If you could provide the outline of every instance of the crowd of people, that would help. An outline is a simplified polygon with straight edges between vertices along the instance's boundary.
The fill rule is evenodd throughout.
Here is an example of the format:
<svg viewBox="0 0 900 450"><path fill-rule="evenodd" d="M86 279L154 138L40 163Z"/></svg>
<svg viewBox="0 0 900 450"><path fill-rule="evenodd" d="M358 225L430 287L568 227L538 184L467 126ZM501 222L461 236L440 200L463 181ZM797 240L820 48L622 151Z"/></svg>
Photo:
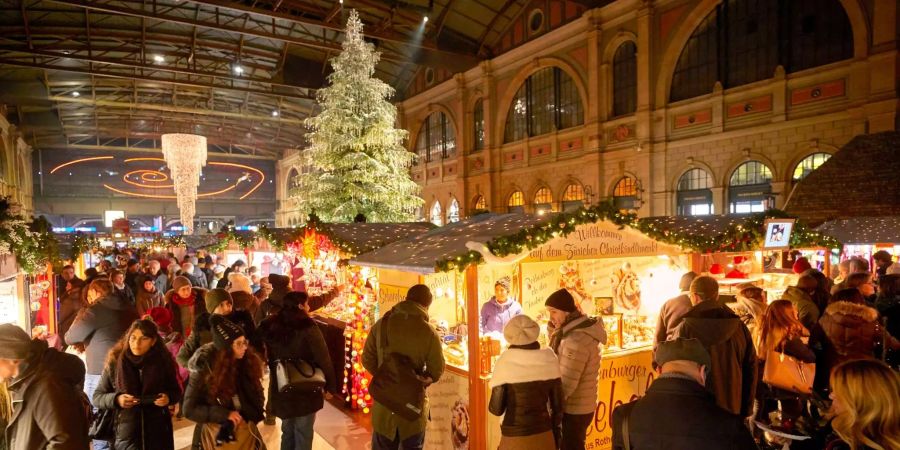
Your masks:
<svg viewBox="0 0 900 450"><path fill-rule="evenodd" d="M185 256L180 263L173 255L139 255L128 249L85 270L85 281L75 275L75 267L65 266L61 272L59 339L53 341L33 339L15 325L0 325L0 382L5 383L13 404L0 406L0 430L6 430L0 441L0 450L84 449L174 450L173 415L195 421L192 448L265 449L257 424L262 421L274 426L276 417L282 419L282 450L312 449L314 418L338 383L322 334L309 315L307 293L291 291L290 277L273 273L261 278L258 271L239 260L227 267L217 264L214 256ZM279 363L296 364L303 360L320 369L325 383L305 389L280 390L272 375Z"/></svg>
<svg viewBox="0 0 900 450"><path fill-rule="evenodd" d="M188 257L181 262L155 258L125 259L119 269L107 261L86 271L87 281L80 280L70 265L63 269L60 330L68 349L65 353L11 325L0 325L0 380L6 383L13 404L0 406L0 417L6 424L1 449L174 449L172 415L179 415L195 422L192 448L264 449L257 423L281 418L281 449L311 449L316 415L338 383L323 336L309 314L311 300L304 292L292 291L288 277L275 274L258 279L241 260L224 269L214 259ZM807 266L779 299L767 299L766 291L751 282L741 286L735 302L724 301L717 279L688 272L680 279L681 294L667 301L660 310L653 359L657 374L643 398L613 408L612 416L613 449L740 449L781 448L785 433L804 436L791 448L841 450L900 450L900 377L896 369L900 356L900 275L877 253L874 273L862 258L842 262L835 280ZM601 352L608 339L602 321L582 313L570 291L561 288L545 299L549 345L542 349L540 324L525 314L510 293L509 279L497 280L494 295L481 311L481 333L501 333L509 345L494 366L488 410L502 418L499 450L582 450L597 407ZM433 295L426 285L410 287L405 298L374 324L365 343L362 364L378 380L384 364L413 367L415 382L393 388L425 397L425 388L442 377L445 364L440 336L428 317ZM427 400L412 417L374 390L372 450L423 449L428 415ZM321 370L322 384L310 389L285 389L283 377L274 375L285 362L304 362ZM801 367L816 364L807 386L785 386L767 378L786 357Z"/></svg>

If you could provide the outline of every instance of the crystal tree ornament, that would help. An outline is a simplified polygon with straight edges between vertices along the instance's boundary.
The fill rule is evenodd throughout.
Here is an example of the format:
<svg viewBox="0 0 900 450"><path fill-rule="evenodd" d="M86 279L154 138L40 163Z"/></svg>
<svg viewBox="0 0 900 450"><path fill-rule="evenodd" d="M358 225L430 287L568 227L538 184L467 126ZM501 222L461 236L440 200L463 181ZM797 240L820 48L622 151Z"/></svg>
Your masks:
<svg viewBox="0 0 900 450"><path fill-rule="evenodd" d="M171 174L173 181L182 224L184 228L184 234L188 235L193 233L193 224L195 213L195 205L202 167L206 165L207 159L207 141L205 136L186 134L163 134L161 138L163 155Z"/></svg>

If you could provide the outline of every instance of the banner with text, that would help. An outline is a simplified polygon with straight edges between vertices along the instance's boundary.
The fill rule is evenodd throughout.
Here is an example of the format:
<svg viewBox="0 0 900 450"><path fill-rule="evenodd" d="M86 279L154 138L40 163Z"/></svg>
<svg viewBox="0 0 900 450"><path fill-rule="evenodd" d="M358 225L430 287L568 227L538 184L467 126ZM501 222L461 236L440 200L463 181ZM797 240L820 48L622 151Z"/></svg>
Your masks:
<svg viewBox="0 0 900 450"><path fill-rule="evenodd" d="M469 389L469 382L467 376L463 373L447 370L438 382L428 387L427 392L430 409L431 420L427 424L424 448L431 450L465 450L469 448L469 440L470 418L468 393Z"/></svg>
<svg viewBox="0 0 900 450"><path fill-rule="evenodd" d="M523 262L532 262L636 256L667 255L673 256L685 253L681 248L659 242L648 237L638 231L627 227L620 229L615 224L603 221L591 224L580 225L571 233L566 236L553 239L541 246L531 251L529 255Z"/></svg>
<svg viewBox="0 0 900 450"><path fill-rule="evenodd" d="M647 350L619 356L607 356L603 358L601 365L598 396L598 404L593 421L589 427L585 446L585 450L609 450L613 449L612 440L612 413L615 408L644 396L656 375L652 368L652 350Z"/></svg>

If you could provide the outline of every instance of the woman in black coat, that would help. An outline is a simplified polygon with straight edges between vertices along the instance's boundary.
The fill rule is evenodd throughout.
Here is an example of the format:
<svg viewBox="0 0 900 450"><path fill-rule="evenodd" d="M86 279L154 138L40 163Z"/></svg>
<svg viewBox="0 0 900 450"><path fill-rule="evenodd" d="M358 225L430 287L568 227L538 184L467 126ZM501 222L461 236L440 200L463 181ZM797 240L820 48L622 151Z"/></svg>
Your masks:
<svg viewBox="0 0 900 450"><path fill-rule="evenodd" d="M101 409L117 409L115 450L174 450L174 436L169 406L178 402L182 393L177 377L175 361L160 338L157 327L150 319L142 319L134 322L120 341L109 353L107 364L93 398L94 404Z"/></svg>
<svg viewBox="0 0 900 450"><path fill-rule="evenodd" d="M313 428L316 412L323 408L325 392L334 390L336 381L333 367L323 335L316 324L308 315L307 294L303 292L288 292L283 299L283 308L276 314L261 322L258 332L265 345L271 376L269 390L270 408L275 416L282 419L282 448L290 448L296 450L308 450L312 448ZM325 391L281 393L277 390L276 369L279 360L302 360L322 370L326 381Z"/></svg>
<svg viewBox="0 0 900 450"><path fill-rule="evenodd" d="M201 440L204 450L215 450L215 438L224 423L230 421L234 428L234 435L238 442L232 446L241 450L262 448L263 444L256 424L264 418L264 395L261 381L263 374L263 362L256 352L251 348L242 328L217 313L210 318L213 342L202 346L189 361L191 374L189 384L185 394L184 409L186 417L203 427Z"/></svg>

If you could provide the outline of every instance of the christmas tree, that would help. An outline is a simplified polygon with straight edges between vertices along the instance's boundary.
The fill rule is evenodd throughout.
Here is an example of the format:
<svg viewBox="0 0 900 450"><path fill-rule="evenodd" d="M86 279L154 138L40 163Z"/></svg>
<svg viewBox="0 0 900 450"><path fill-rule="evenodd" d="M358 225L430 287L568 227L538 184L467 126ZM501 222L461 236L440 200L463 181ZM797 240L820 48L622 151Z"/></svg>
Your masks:
<svg viewBox="0 0 900 450"><path fill-rule="evenodd" d="M424 201L417 196L419 186L411 180L408 170L415 156L402 145L408 133L404 130L394 128L397 111L394 105L388 101L395 91L388 84L374 77L375 67L380 57L372 45L364 41L362 24L355 10L350 13L342 53L330 61L334 71L329 76L330 85L317 91L317 99L321 112L306 121L311 130L308 136L311 146L305 151L311 170L299 177L299 207L305 214L314 213L325 222L350 222L360 213L373 222L402 222L414 220L415 211Z"/></svg>

